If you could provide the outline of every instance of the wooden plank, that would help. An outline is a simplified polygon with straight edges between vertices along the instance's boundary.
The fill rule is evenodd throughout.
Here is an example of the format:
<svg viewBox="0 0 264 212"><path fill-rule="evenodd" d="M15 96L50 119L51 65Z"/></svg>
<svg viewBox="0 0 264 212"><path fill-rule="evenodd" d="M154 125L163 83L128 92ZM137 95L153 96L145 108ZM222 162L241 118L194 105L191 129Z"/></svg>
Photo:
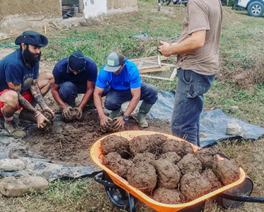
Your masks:
<svg viewBox="0 0 264 212"><path fill-rule="evenodd" d="M140 69L141 67L142 69L143 61L139 61L139 63L135 65Z"/></svg>
<svg viewBox="0 0 264 212"><path fill-rule="evenodd" d="M172 79L168 78L159 77L155 76L144 75L140 75L141 77L150 78L163 80L170 81L174 81Z"/></svg>
<svg viewBox="0 0 264 212"><path fill-rule="evenodd" d="M163 66L175 67L175 64L173 64L161 63L162 67Z"/></svg>
<svg viewBox="0 0 264 212"><path fill-rule="evenodd" d="M175 67L170 77L171 81L173 81L177 74L177 69Z"/></svg>
<svg viewBox="0 0 264 212"><path fill-rule="evenodd" d="M155 72L162 71L166 71L170 70L170 67L155 67L151 68L145 68L139 69L139 72L142 73Z"/></svg>
<svg viewBox="0 0 264 212"><path fill-rule="evenodd" d="M150 57L138 58L134 59L130 59L130 61L135 62L135 61L146 60L153 60L158 59L158 56L152 56ZM160 57L161 61L167 60L168 58L164 56L162 56Z"/></svg>

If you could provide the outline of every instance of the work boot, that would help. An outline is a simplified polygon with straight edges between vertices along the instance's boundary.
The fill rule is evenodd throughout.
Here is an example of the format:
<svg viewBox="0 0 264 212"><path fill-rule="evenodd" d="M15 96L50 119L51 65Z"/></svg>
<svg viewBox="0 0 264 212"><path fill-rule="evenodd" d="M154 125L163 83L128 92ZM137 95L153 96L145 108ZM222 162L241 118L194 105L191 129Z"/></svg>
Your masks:
<svg viewBox="0 0 264 212"><path fill-rule="evenodd" d="M109 115L110 118L113 119L120 116L121 114L121 106L119 109L112 111Z"/></svg>
<svg viewBox="0 0 264 212"><path fill-rule="evenodd" d="M14 120L10 121L5 120L4 124L4 128L9 134L10 135L14 137L15 138L23 138L27 135L26 134L23 130L18 127Z"/></svg>
<svg viewBox="0 0 264 212"><path fill-rule="evenodd" d="M26 120L30 121L34 123L37 123L37 120L34 114L34 113L31 112L27 110L23 109L22 110L19 115L19 119Z"/></svg>
<svg viewBox="0 0 264 212"><path fill-rule="evenodd" d="M144 128L148 127L148 123L145 117L145 116L150 110L153 105L149 104L144 101L143 101L139 109L138 116L137 115L138 120L138 124L140 127L144 127Z"/></svg>

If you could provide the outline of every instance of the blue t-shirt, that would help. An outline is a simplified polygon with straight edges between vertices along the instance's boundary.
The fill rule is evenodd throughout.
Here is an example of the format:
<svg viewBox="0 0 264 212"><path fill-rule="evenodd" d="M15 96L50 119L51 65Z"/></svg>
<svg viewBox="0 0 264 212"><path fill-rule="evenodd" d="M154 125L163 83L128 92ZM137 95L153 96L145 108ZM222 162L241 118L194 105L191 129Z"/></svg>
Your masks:
<svg viewBox="0 0 264 212"><path fill-rule="evenodd" d="M72 73L69 69L69 66L67 61L68 59L69 58L65 58L59 61L55 66L53 70L53 74L55 79L55 84L59 85L64 82L69 81L75 84L87 84L87 81L95 82L97 78L97 67L94 61L90 59L85 57L85 62L86 60L85 66L85 70L84 70L76 75Z"/></svg>
<svg viewBox="0 0 264 212"><path fill-rule="evenodd" d="M124 90L133 89L141 87L141 81L139 71L136 65L132 62L128 60L125 60L125 65L122 71L119 75L115 75L111 72L105 71L104 68L105 66L102 67L99 74L96 82L96 86L103 89L107 87L108 83L111 88L112 88L116 90Z"/></svg>
<svg viewBox="0 0 264 212"><path fill-rule="evenodd" d="M39 62L34 65L36 66L32 67L28 67L25 63L22 54L21 49L17 49L17 50L3 58L0 62L0 92L4 90L9 88L7 82L11 82L16 84L21 85L21 93L22 93L28 90L33 83L33 80L38 78L39 74Z"/></svg>

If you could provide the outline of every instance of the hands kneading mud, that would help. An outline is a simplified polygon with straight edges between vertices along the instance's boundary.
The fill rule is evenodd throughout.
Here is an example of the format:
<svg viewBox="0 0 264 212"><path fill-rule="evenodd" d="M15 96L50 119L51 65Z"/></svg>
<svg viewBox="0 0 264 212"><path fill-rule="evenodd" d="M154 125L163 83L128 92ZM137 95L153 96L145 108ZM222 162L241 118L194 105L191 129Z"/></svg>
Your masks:
<svg viewBox="0 0 264 212"><path fill-rule="evenodd" d="M64 121L68 122L75 121L73 120L79 121L81 120L83 116L81 115L83 115L81 110L79 108L75 107L76 108L69 107L65 107L62 112L62 117Z"/></svg>
<svg viewBox="0 0 264 212"><path fill-rule="evenodd" d="M107 122L104 124L100 126L101 132L105 133L106 132L115 132L124 128L123 127L118 121L117 118L111 119L109 118Z"/></svg>
<svg viewBox="0 0 264 212"><path fill-rule="evenodd" d="M41 113L50 121L48 122L49 121L44 121L45 125L44 130L48 131L52 130L53 122L54 124L55 117L50 111L46 110L45 110Z"/></svg>

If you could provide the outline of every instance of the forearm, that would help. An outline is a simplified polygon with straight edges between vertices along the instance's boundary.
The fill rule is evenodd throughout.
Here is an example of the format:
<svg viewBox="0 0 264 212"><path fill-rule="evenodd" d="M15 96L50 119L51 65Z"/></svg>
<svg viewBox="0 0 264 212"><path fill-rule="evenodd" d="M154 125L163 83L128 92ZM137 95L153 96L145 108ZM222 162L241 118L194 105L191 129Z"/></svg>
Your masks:
<svg viewBox="0 0 264 212"><path fill-rule="evenodd" d="M130 102L125 112L124 111L124 115L128 116L133 112L137 105L140 99L136 97L133 97Z"/></svg>
<svg viewBox="0 0 264 212"><path fill-rule="evenodd" d="M104 113L102 106L102 100L101 96L97 95L94 95L94 103L98 113L99 117L101 117L105 114Z"/></svg>
<svg viewBox="0 0 264 212"><path fill-rule="evenodd" d="M22 96L19 92L18 96L18 100L20 105L21 106L25 109L35 114L36 115L38 111Z"/></svg>
<svg viewBox="0 0 264 212"><path fill-rule="evenodd" d="M93 94L93 91L95 90L90 89L88 90L87 91L84 96L79 106L78 106L82 111L83 109L87 103L91 98Z"/></svg>
<svg viewBox="0 0 264 212"><path fill-rule="evenodd" d="M51 91L54 98L57 103L63 108L67 107L67 106L63 100L61 98L58 91L57 90L53 90L53 88Z"/></svg>
<svg viewBox="0 0 264 212"><path fill-rule="evenodd" d="M44 100L44 99L39 88L37 84L35 84L30 87L30 91L32 95L42 109L46 108L48 107Z"/></svg>
<svg viewBox="0 0 264 212"><path fill-rule="evenodd" d="M203 43L196 38L197 37L191 36L189 37L183 41L179 43L175 43L171 44L169 52L171 56L172 55L185 54L196 50L202 47L203 45Z"/></svg>

